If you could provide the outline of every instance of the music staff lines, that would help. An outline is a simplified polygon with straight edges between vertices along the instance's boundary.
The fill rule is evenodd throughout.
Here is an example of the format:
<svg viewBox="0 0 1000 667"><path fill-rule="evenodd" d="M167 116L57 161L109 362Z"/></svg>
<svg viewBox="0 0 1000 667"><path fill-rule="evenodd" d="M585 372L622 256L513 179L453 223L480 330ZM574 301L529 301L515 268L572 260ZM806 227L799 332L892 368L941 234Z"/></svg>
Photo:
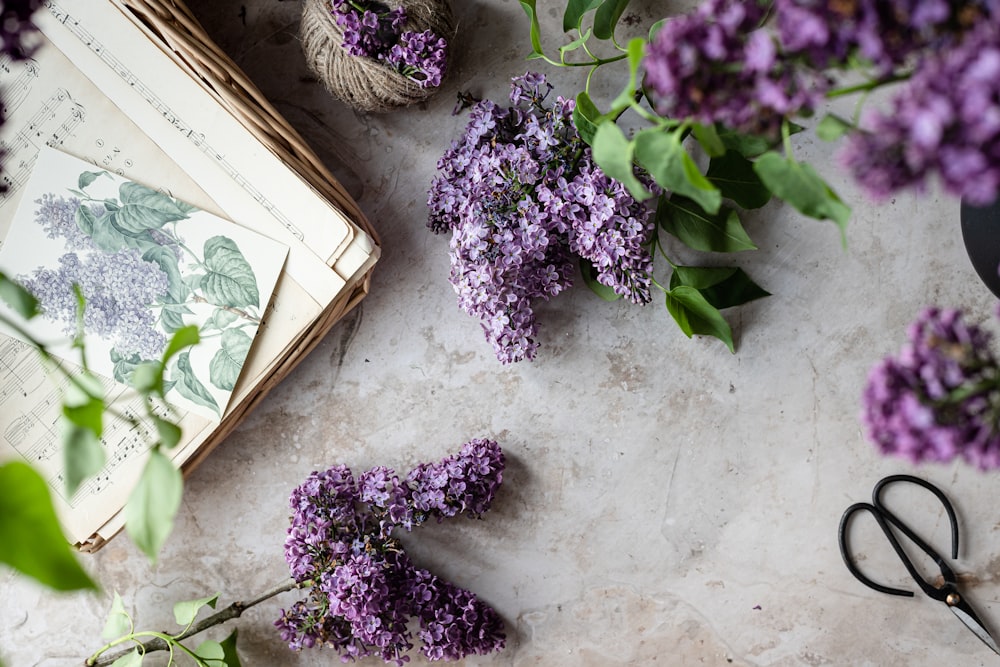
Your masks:
<svg viewBox="0 0 1000 667"><path fill-rule="evenodd" d="M248 181L239 170L205 140L205 135L199 132L175 113L167 104L123 63L106 49L100 42L75 19L58 5L54 0L45 0L43 3L58 21L66 27L84 44L103 61L176 129L202 152L210 157L244 190L299 240L304 240L304 234L296 225L261 192Z"/></svg>

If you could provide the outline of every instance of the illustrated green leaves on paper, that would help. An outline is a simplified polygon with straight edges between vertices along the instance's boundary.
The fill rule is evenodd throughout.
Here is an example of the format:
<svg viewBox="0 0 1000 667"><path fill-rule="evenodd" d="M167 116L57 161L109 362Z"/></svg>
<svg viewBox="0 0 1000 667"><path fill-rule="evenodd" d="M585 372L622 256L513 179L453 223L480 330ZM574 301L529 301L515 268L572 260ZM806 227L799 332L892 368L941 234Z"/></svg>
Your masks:
<svg viewBox="0 0 1000 667"><path fill-rule="evenodd" d="M216 419L222 417L257 334L288 251L285 246L198 208L173 195L167 188L131 181L60 152L43 149L33 175L26 185L25 201L43 200L63 211L75 224L46 229L44 220L36 220L34 205L18 208L0 256L0 265L27 286L44 271L80 286L86 304L102 303L102 330L84 330L84 341L94 373L126 383L138 378L145 386L162 388L166 403ZM85 464L71 472L71 481L84 478L99 461L96 429L87 427L97 405L84 402L65 414L76 463ZM75 323L64 320L58 309L45 310L45 300L59 297L55 294L23 295L0 281L0 296L8 291L22 311L41 311L27 332L40 340L60 340L62 329ZM197 341L157 370L144 367L160 359L173 337L190 326ZM73 350L55 347L53 354L77 362ZM171 428L156 426L169 441L175 439ZM59 261L72 252L72 261Z"/></svg>

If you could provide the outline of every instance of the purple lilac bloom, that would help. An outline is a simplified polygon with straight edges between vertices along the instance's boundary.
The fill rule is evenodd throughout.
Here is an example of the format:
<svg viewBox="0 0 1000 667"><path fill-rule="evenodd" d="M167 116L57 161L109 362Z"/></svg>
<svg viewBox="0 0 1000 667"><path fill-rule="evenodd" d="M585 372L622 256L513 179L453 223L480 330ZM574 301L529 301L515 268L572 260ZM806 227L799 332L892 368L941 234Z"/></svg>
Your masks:
<svg viewBox="0 0 1000 667"><path fill-rule="evenodd" d="M862 421L869 437L882 453L906 458L914 462L946 462L959 457L983 469L1000 468L1000 431L997 426L1000 415L1000 365L988 347L992 337L980 327L963 323L961 311L952 309L926 308L907 330L907 341L898 355L888 357L874 367L870 373L863 395Z"/></svg>
<svg viewBox="0 0 1000 667"><path fill-rule="evenodd" d="M779 53L773 37L762 25L767 9L755 0L706 0L693 13L668 19L650 42L642 64L652 103L661 115L678 119L688 119L707 125L718 123L743 132L775 136L783 118L812 111L817 107L827 87L827 81L813 69L800 67Z"/></svg>
<svg viewBox="0 0 1000 667"><path fill-rule="evenodd" d="M411 575L410 600L420 621L418 636L422 641L421 653L430 660L459 660L469 655L483 655L504 649L505 639L502 620L497 613L474 594L437 577L428 571L413 569Z"/></svg>
<svg viewBox="0 0 1000 667"><path fill-rule="evenodd" d="M90 235L80 228L76 218L77 211L81 205L81 201L75 197L66 198L61 196L57 197L53 194L47 193L35 201L38 206L35 212L35 220L44 230L48 238L52 239L63 238L65 248L73 250L96 250L95 246ZM88 205L96 218L104 213L104 207L100 205Z"/></svg>
<svg viewBox="0 0 1000 667"><path fill-rule="evenodd" d="M66 335L72 335L76 332L77 304L73 286L79 286L85 300L84 323L85 330L106 340L125 358L137 353L143 360L160 358L166 345L166 336L155 327L155 318L151 307L169 292L169 279L158 264L144 260L140 251L130 247L113 253L92 252L81 256L71 251L59 258L59 269L38 268L31 275L18 277L22 285L38 299L44 316L63 323Z"/></svg>
<svg viewBox="0 0 1000 667"><path fill-rule="evenodd" d="M946 0L858 0L850 2L820 2L816 0L777 0L775 7L780 42L787 52L805 55L814 67L823 68L842 65L850 56L857 56L874 65L878 72L887 73L906 62L913 55L929 48L937 50L976 24L994 22L1000 11L1000 3L995 0L976 0L964 2L953 2Z"/></svg>
<svg viewBox="0 0 1000 667"><path fill-rule="evenodd" d="M544 103L551 88L543 76L530 72L513 80L510 98L513 106L501 107L488 99L474 104L462 139L454 142L437 163L438 172L428 194L429 228L436 233L450 232L451 281L462 309L480 320L485 335L502 364L535 357L538 326L533 310L535 300L547 300L570 286L577 261L582 257L598 268L598 280L635 303L648 303L652 260L646 244L652 230L649 209L594 165L590 149L580 138L572 122L573 101L559 97L549 106Z"/></svg>
<svg viewBox="0 0 1000 667"><path fill-rule="evenodd" d="M985 22L952 48L927 55L918 66L912 78L894 98L890 112L868 114L863 124L866 131L852 133L840 158L857 180L873 197L882 198L904 188L926 189L928 177L937 175L946 190L981 205L991 202L1000 188L1000 24Z"/></svg>
<svg viewBox="0 0 1000 667"><path fill-rule="evenodd" d="M342 46L352 56L368 57L384 62L423 88L435 88L441 85L447 62L447 40L429 30L421 32L403 30L406 20L405 8L401 7L389 11L378 3L346 0L331 0L332 12L338 25L342 28L344 35Z"/></svg>
<svg viewBox="0 0 1000 667"><path fill-rule="evenodd" d="M428 30L423 32L405 31L400 34L398 42L390 48L383 59L401 73L415 81L423 88L435 88L440 86L447 62L447 41L443 38L437 37L432 31Z"/></svg>
<svg viewBox="0 0 1000 667"><path fill-rule="evenodd" d="M0 53L5 55L15 60L22 60L30 56L33 48L25 43L26 38L38 31L31 20L32 14L42 6L42 0L5 0L0 7Z"/></svg>
<svg viewBox="0 0 1000 667"><path fill-rule="evenodd" d="M450 517L465 512L476 519L487 511L502 481L505 458L498 444L493 440L477 439L465 444L457 455L448 457L435 464L422 464L413 469L407 477L407 484L412 490L412 503L417 510L439 518Z"/></svg>
<svg viewBox="0 0 1000 667"><path fill-rule="evenodd" d="M421 464L402 481L391 469L379 465L355 478L348 467L341 465L311 475L290 494L292 516L285 543L285 556L293 578L309 591L306 598L286 609L274 624L291 650L323 646L332 647L346 661L374 655L400 666L410 659L406 654L413 646L410 618L420 620L421 651L430 659L459 659L504 648L503 624L497 613L473 594L414 566L391 533L396 525L408 530L432 516L451 516L465 511L476 518L488 509L502 480L504 457L501 448L493 440L477 439L465 443L459 453L434 464ZM418 500L432 477L440 495L434 508Z"/></svg>

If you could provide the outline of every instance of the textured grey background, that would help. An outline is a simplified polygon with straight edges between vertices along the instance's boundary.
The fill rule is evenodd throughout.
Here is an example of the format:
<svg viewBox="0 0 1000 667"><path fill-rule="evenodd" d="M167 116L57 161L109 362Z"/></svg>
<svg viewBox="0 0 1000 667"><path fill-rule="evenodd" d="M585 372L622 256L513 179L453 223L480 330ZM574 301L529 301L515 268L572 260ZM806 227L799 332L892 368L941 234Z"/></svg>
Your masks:
<svg viewBox="0 0 1000 667"><path fill-rule="evenodd" d="M427 105L384 115L361 116L328 95L306 70L296 35L300 5L294 0L191 2L207 29L311 143L375 223L385 245L370 295L189 479L176 529L155 568L122 536L84 562L106 588L103 594L56 596L5 571L0 572L0 645L9 666L78 664L95 647L113 591L118 591L141 627L170 628L172 602L220 591L223 604L264 590L287 575L282 556L288 494L310 471L342 462L359 471L380 463L406 472L413 464L446 456L472 437L494 437L507 451L508 470L496 504L483 521L452 521L405 536L405 544L416 562L480 594L507 623L508 645L503 653L466 660L473 665L796 665L991 664L996 658L936 602L880 596L849 578L836 547L837 522L846 505L866 498L882 474L914 471L946 487L958 509L966 536L959 564L974 603L999 628L1000 518L996 508L996 476L960 466L918 468L879 457L863 438L857 418L863 378L876 359L900 346L905 326L925 303L967 307L974 320L991 320L995 301L975 277L959 236L958 202L945 196L901 197L882 205L869 204L834 163L832 147L806 138L796 144L854 208L845 250L834 225L804 219L779 202L767 206L745 223L760 249L737 259L773 296L730 313L739 346L734 356L715 340L686 340L660 305L605 304L581 286L540 307L541 348L536 362L502 368L494 359L475 322L457 309L448 278L447 240L426 231L426 194L437 160L466 121L450 114L459 90L503 101L509 77L526 71L527 23L516 0L460 0L454 4L460 28L449 80ZM246 665L336 665L332 651L287 652L270 623L296 596L288 593L247 613L237 624ZM908 583L887 546L862 530L856 538L866 568L889 583ZM559 2L539 0L549 45L558 45ZM939 542L947 538L942 513L931 504L918 516ZM563 93L576 94L583 74L545 69ZM664 3L648 1L631 10L644 25L665 14ZM596 90L611 97L619 84L598 79Z"/></svg>

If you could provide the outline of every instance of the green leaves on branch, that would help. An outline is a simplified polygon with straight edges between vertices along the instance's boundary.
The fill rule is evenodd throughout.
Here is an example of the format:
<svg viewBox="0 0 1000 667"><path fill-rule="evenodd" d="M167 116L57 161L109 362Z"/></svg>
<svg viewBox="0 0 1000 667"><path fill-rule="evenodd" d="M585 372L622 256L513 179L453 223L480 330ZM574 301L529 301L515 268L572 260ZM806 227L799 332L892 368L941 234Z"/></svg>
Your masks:
<svg viewBox="0 0 1000 667"><path fill-rule="evenodd" d="M53 506L46 482L32 467L20 462L10 462L0 466L0 536L0 561L45 585L56 590L65 591L83 589L97 589L96 585L78 563L63 533Z"/></svg>
<svg viewBox="0 0 1000 667"><path fill-rule="evenodd" d="M675 195L671 197L662 197L656 213L657 224L665 230L675 236L690 248L705 252L735 252L757 249L741 224L737 211L727 206L723 206L714 214L708 212L694 201L685 197Z"/></svg>
<svg viewBox="0 0 1000 667"><path fill-rule="evenodd" d="M735 349L731 328L719 310L739 305L770 295L760 287L741 269L734 267L694 267L676 266L671 277L670 288L666 293L666 308L687 337L695 335L708 335L723 341L732 353Z"/></svg>
<svg viewBox="0 0 1000 667"><path fill-rule="evenodd" d="M167 650L170 654L169 664L179 664L173 659L176 654L186 654L193 664L203 667L242 667L236 649L238 633L235 629L221 642L210 640L203 641L193 650L181 642L187 638L225 620L236 617L240 614L220 614L207 618L196 627L192 627L200 612L206 608L215 609L219 595L175 603L174 608L175 621L183 628L175 634L152 631L136 631L132 619L126 611L119 595L115 593L110 613L102 637L109 642L86 660L86 665L107 664L114 656L101 659L105 653L116 647L124 645L137 645L134 649L121 654L111 663L111 667L140 667L146 655L154 650Z"/></svg>

